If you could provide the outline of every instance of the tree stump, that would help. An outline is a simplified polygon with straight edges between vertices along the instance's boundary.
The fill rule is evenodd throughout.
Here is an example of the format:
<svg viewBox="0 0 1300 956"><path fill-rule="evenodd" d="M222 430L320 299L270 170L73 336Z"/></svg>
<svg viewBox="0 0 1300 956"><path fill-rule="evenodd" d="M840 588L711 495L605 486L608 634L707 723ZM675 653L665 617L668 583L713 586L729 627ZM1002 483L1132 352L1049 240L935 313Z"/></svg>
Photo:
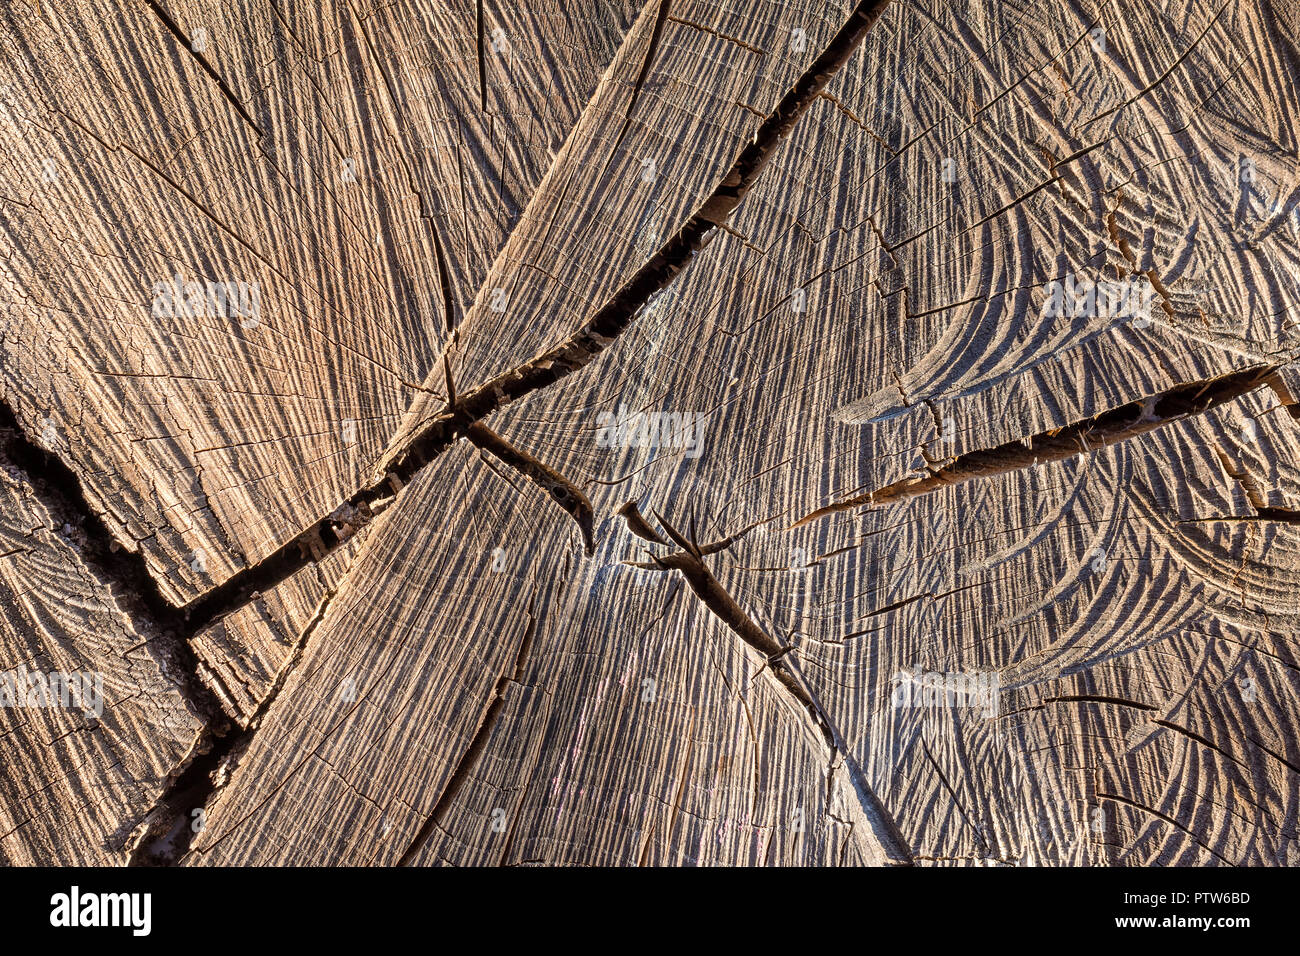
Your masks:
<svg viewBox="0 0 1300 956"><path fill-rule="evenodd" d="M4 471L0 486L0 863L149 865L1296 864L1300 763L1300 366L1295 365L1300 294L1300 14L1290 0L729 2L597 0L314 0L32 0L0 10L0 380Z"/></svg>

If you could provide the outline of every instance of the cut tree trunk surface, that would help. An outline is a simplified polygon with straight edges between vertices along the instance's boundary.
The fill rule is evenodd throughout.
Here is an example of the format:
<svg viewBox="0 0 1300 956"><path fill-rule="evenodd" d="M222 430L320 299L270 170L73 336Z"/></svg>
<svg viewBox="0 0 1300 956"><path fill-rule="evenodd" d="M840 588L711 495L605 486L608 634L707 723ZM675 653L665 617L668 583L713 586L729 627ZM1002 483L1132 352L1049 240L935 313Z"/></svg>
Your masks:
<svg viewBox="0 0 1300 956"><path fill-rule="evenodd" d="M0 5L0 466L0 672L97 676L101 709L0 699L0 862L23 864L914 864L1300 864L1300 364L1300 12L1290 0L694 2L70 0Z"/></svg>

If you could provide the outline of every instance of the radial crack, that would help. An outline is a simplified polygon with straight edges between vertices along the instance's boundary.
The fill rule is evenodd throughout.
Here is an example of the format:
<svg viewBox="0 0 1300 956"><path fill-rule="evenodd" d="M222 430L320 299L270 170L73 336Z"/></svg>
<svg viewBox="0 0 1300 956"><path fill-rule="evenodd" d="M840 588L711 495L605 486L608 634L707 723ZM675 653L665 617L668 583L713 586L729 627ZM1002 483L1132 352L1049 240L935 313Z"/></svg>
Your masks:
<svg viewBox="0 0 1300 956"><path fill-rule="evenodd" d="M875 506L923 496L948 486L1000 475L1082 454L1088 454L1232 401L1262 385L1278 365L1257 365L1213 379L1184 384L1065 426L992 448L968 452L925 477L905 479L873 491L817 509L797 520L791 527L796 528L831 514L864 506Z"/></svg>

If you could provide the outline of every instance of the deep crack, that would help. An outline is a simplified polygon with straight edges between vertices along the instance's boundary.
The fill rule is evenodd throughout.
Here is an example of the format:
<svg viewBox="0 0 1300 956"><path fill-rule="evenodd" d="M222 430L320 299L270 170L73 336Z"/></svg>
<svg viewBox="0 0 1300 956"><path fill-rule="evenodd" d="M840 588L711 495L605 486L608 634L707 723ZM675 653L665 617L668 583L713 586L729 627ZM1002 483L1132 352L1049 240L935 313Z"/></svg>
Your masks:
<svg viewBox="0 0 1300 956"><path fill-rule="evenodd" d="M945 487L1003 474L1096 451L1230 402L1264 384L1279 366L1272 364L1253 366L1212 379L1178 385L1156 395L1145 397L1075 423L990 448L965 453L925 477L905 479L872 491L818 509L798 519L792 526L796 528L831 514L860 507L890 504L932 493Z"/></svg>

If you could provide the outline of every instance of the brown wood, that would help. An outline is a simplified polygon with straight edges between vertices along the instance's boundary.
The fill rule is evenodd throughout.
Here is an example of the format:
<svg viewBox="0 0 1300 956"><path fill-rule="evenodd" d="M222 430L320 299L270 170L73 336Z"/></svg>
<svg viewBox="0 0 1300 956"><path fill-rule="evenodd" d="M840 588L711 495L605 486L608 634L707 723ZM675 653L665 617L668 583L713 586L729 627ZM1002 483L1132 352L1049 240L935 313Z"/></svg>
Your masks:
<svg viewBox="0 0 1300 956"><path fill-rule="evenodd" d="M13 428L0 504L1 665L99 672L114 690L95 724L70 710L0 709L0 753L25 768L0 789L0 860L17 863L310 864L1295 864L1300 746L1295 630L1300 611L1300 390L1294 318L1300 302L1300 22L1289 2L929 2L356 2L82 1L7 5L1 18L0 385ZM165 290L182 281L256 284L256 308L180 310ZM1148 311L1108 315L1105 291L1150 289ZM1054 285L1102 295L1053 311Z"/></svg>

